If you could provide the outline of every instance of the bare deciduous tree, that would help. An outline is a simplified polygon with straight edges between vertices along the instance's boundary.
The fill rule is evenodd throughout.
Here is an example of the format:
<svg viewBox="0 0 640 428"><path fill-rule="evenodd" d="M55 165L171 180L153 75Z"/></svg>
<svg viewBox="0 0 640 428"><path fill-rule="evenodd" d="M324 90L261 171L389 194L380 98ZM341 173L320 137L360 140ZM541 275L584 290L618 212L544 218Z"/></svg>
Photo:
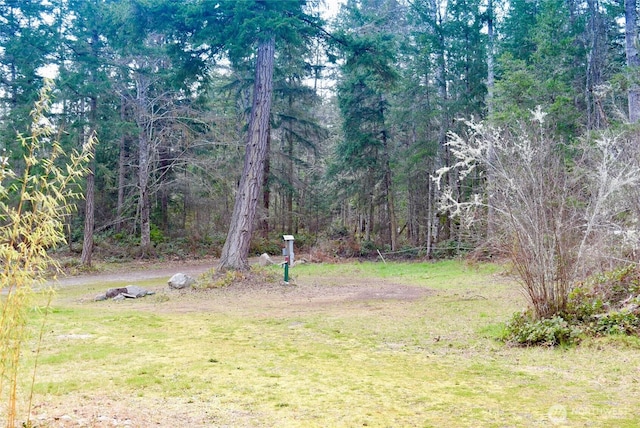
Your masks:
<svg viewBox="0 0 640 428"><path fill-rule="evenodd" d="M539 107L533 114L533 121L510 130L500 129L481 123L468 122L468 135L451 134L448 145L456 161L452 167L439 169L434 180L440 183L450 169L457 169L462 180L477 169L492 179L492 197L476 194L469 201L459 202L451 189L444 189L441 208L453 212L469 222L476 221L475 209L491 204L495 217L496 234L500 243L509 255L537 317L544 318L560 313L565 309L569 293L576 282L602 267L603 261L623 258L623 238L636 235L635 220L630 218L631 204L625 194L640 182L638 150L629 136L601 134L595 140L585 140L569 148L551 139L544 121L545 114Z"/></svg>

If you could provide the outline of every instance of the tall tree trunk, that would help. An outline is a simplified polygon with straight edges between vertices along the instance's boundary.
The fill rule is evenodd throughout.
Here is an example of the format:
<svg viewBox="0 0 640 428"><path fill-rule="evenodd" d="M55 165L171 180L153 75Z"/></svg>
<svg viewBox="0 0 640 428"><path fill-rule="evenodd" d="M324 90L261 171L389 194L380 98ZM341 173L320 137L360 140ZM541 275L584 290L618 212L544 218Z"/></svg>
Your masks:
<svg viewBox="0 0 640 428"><path fill-rule="evenodd" d="M606 31L600 9L599 0L587 0L588 10L588 19L586 31L586 37L588 44L586 67L585 86L585 96L587 129L598 129L608 124L601 104L601 100L597 93L597 89L602 81L602 73L605 68L606 58Z"/></svg>
<svg viewBox="0 0 640 428"><path fill-rule="evenodd" d="M625 46L627 65L629 68L630 78L628 94L629 121L634 124L640 120L640 86L636 81L636 75L640 66L640 58L636 44L637 34L637 21L636 0L624 0L625 12Z"/></svg>
<svg viewBox="0 0 640 428"><path fill-rule="evenodd" d="M444 22L440 14L440 9L436 10L438 38L437 54L436 82L440 109L439 118L438 141L439 149L442 154L439 158L444 162L444 166L450 166L450 156L449 149L447 145L447 133L449 129L448 99L445 37L443 33ZM452 230L451 215L445 214L442 225L442 237L445 241L450 238ZM448 172L445 177L445 187L453 182L451 176L452 172Z"/></svg>
<svg viewBox="0 0 640 428"><path fill-rule="evenodd" d="M94 245L95 213L95 156L92 157L86 179L85 200L85 211L83 245L81 257L81 264L89 268L92 264L92 254ZM91 124L89 135L82 138L94 138L96 128L97 116L97 99L95 96L90 98L90 107L89 120ZM93 151L96 152L94 147Z"/></svg>
<svg viewBox="0 0 640 428"><path fill-rule="evenodd" d="M381 134L383 152L382 155L382 159L384 174L384 186L389 223L389 235L392 252L397 249L398 227L395 209L392 174L390 162L390 157L388 143L387 132L385 128L385 99L384 95L381 95L380 100L380 115L383 128Z"/></svg>
<svg viewBox="0 0 640 428"><path fill-rule="evenodd" d="M85 202L84 237L81 258L81 265L88 267L92 266L93 236L95 225L95 160L91 160L86 179Z"/></svg>
<svg viewBox="0 0 640 428"><path fill-rule="evenodd" d="M83 247L81 257L81 265L89 267L92 263L92 255L94 243L95 215L95 170L96 168L95 151L94 147L90 164L86 180L85 205L85 219L84 226ZM97 124L98 114L97 110L98 106L98 100L96 95L91 95L89 105L89 122L90 126L89 135L83 138L93 139L97 128ZM94 58L98 58L99 54L97 50L99 43L99 35L95 30L92 34L92 54ZM95 86L97 82L96 70L91 71L91 83Z"/></svg>
<svg viewBox="0 0 640 428"><path fill-rule="evenodd" d="M95 159L91 159L86 178L85 201L85 207L84 228L83 243L81 257L81 264L86 267L90 267L92 264L92 255L94 243L93 234L94 236L95 222ZM93 131L89 134L89 138L93 138Z"/></svg>
<svg viewBox="0 0 640 428"><path fill-rule="evenodd" d="M293 133L290 128L286 135L286 175L287 173L286 182L288 186L285 191L286 199L286 233L293 233L294 227L293 199L294 191L294 184L293 176L294 172L293 163ZM291 119L289 126L292 126Z"/></svg>
<svg viewBox="0 0 640 428"><path fill-rule="evenodd" d="M140 229L140 246L143 256L148 255L151 246L150 233L150 208L149 185L150 143L145 129L141 129L139 137L139 197Z"/></svg>
<svg viewBox="0 0 640 428"><path fill-rule="evenodd" d="M495 64L495 37L493 0L488 0L487 13L487 32L488 36L487 59L487 113L489 118L493 117L494 109ZM494 180L492 170L490 167L487 173L487 228L486 232L488 241L492 239L495 234L495 216L494 197L492 188ZM488 148L488 156L489 162L495 161L495 152L491 142Z"/></svg>
<svg viewBox="0 0 640 428"><path fill-rule="evenodd" d="M293 197L294 195L294 182L293 177L294 171L293 152L294 144L293 125L294 121L292 117L287 120L288 124L288 127L285 138L286 146L286 152L285 156L286 162L286 176L285 181L288 186L285 190L286 200L286 233L293 233L294 229ZM288 95L288 110L292 116L293 114L293 95ZM293 81L288 83L293 84Z"/></svg>
<svg viewBox="0 0 640 428"><path fill-rule="evenodd" d="M126 168L126 135L124 131L120 138L119 145L118 172L118 191L117 196L116 217L117 215L115 228L116 232L121 232L123 222L124 204L125 190ZM120 118L123 123L126 119L126 101L124 96L121 97L120 114Z"/></svg>
<svg viewBox="0 0 640 428"><path fill-rule="evenodd" d="M147 91L149 87L149 83L146 77L139 74L136 82L137 86L136 100L137 104L136 120L139 128L138 141L139 145L138 168L138 175L139 197L138 206L140 218L140 248L142 256L147 256L151 250L150 229L150 207L149 180L151 156L151 142L149 139L149 121L147 117L147 104L148 100Z"/></svg>
<svg viewBox="0 0 640 428"><path fill-rule="evenodd" d="M394 251L397 249L398 232L398 225L395 210L394 193L393 195L392 175L388 155L385 155L384 165L385 171L385 187L387 207L389 219L389 226L391 245L391 250Z"/></svg>
<svg viewBox="0 0 640 428"><path fill-rule="evenodd" d="M225 243L223 247L219 266L219 270L248 270L248 255L253 231L256 210L263 184L264 163L266 154L273 86L273 78L275 47L275 39L271 38L260 42L258 49L252 108L250 117L245 157L243 171L235 201L231 222Z"/></svg>

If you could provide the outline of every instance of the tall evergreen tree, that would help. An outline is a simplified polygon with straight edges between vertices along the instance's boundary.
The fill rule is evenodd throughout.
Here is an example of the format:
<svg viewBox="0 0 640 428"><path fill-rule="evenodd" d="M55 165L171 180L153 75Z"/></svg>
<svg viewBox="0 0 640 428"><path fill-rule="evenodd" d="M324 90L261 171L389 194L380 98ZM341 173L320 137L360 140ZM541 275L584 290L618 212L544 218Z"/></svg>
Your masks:
<svg viewBox="0 0 640 428"><path fill-rule="evenodd" d="M62 30L58 53L60 90L64 100L65 109L63 118L77 145L82 146L99 132L103 144L108 144L111 136L107 121L115 118L110 114L111 82L109 76L112 69L111 63L112 57L107 41L106 23L109 22L103 2L98 0L84 1L71 0L60 5L57 26ZM81 258L81 263L86 266L92 265L93 239L95 224L95 195L96 163L94 151L87 173L85 185L85 198L83 244Z"/></svg>
<svg viewBox="0 0 640 428"><path fill-rule="evenodd" d="M389 98L398 77L397 71L394 67L398 45L392 29L402 17L402 10L396 1L373 0L369 1L349 1L346 7L348 13L340 24L346 41L344 62L338 86L338 100L343 119L343 138L334 149L336 162L332 168L346 190L350 191L342 197L355 197L360 219L358 228L365 241L374 241L374 231L381 222L384 233L380 241L395 249L397 245L397 223L393 177L391 166L392 139L389 118ZM376 214L379 210L381 220L376 222Z"/></svg>
<svg viewBox="0 0 640 428"><path fill-rule="evenodd" d="M38 92L42 85L41 68L49 63L54 47L54 36L53 29L45 18L51 11L51 5L37 0L26 0L22 1L0 1L0 61L0 135L4 149L14 141L17 132L21 132L28 127L29 120L29 113L34 103L38 98ZM16 146L14 156L22 148Z"/></svg>
<svg viewBox="0 0 640 428"><path fill-rule="evenodd" d="M244 166L237 193L231 222L219 264L220 270L233 269L247 270L249 248L255 225L255 215L263 184L264 165L269 137L276 39L280 43L284 42L301 44L310 33L308 22L314 20L303 11L306 1L286 0L275 2L267 2L257 0L242 2L230 1L220 5L221 13L226 14L225 41L232 62L236 62L247 58L247 48L257 44L257 51L253 92L253 100L249 122Z"/></svg>
<svg viewBox="0 0 640 428"><path fill-rule="evenodd" d="M635 75L640 67L640 56L637 45L638 41L638 36L637 9L636 0L624 0L625 12L625 48L627 63L630 73L635 76L630 79L628 91L628 113L630 123L637 123L640 119L640 86L636 81Z"/></svg>

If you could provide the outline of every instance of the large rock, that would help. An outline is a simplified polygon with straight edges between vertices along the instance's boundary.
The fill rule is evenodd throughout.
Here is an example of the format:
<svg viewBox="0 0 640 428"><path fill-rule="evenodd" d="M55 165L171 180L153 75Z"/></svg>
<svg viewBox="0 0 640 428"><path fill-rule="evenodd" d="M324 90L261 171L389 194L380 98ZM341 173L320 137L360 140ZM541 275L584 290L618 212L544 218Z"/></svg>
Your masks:
<svg viewBox="0 0 640 428"><path fill-rule="evenodd" d="M128 292L126 287L122 287L124 288L112 288L108 290L107 289L106 296L107 299L111 299L121 294L126 293Z"/></svg>
<svg viewBox="0 0 640 428"><path fill-rule="evenodd" d="M147 290L141 287L133 285L130 285L126 287L126 292L127 296L125 297L132 296L135 298L138 298L146 296L155 294L155 292Z"/></svg>
<svg viewBox="0 0 640 428"><path fill-rule="evenodd" d="M173 289L183 289L191 286L195 283L195 279L185 274L181 273L176 273L178 274L173 275L168 282L169 287Z"/></svg>
<svg viewBox="0 0 640 428"><path fill-rule="evenodd" d="M275 264L267 253L263 253L260 257L258 262L260 266L267 266Z"/></svg>
<svg viewBox="0 0 640 428"><path fill-rule="evenodd" d="M128 286L123 288L113 288L109 289L104 293L96 296L95 301L101 301L109 299L118 300L122 300L126 298L138 298L146 296L155 294L155 292L147 290L141 287L133 285Z"/></svg>

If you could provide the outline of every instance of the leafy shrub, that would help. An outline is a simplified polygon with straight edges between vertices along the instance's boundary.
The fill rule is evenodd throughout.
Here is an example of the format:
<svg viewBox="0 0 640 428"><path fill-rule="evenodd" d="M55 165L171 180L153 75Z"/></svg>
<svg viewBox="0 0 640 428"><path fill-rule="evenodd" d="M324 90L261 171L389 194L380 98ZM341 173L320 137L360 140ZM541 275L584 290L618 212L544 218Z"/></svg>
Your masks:
<svg viewBox="0 0 640 428"><path fill-rule="evenodd" d="M165 237L163 232L157 225L153 224L151 224L150 229L150 239L152 243L157 244L161 243L165 241Z"/></svg>
<svg viewBox="0 0 640 428"><path fill-rule="evenodd" d="M360 256L369 256L375 254L376 254L376 250L378 249L374 241L369 240L365 240L361 242L360 247Z"/></svg>
<svg viewBox="0 0 640 428"><path fill-rule="evenodd" d="M629 335L636 336L640 334L640 269L633 264L595 275L572 290L569 294L565 311L556 316L537 320L531 313L515 314L507 326L507 333L503 339L521 345L544 345L551 346L574 343L583 335L601 336L612 335Z"/></svg>
<svg viewBox="0 0 640 428"><path fill-rule="evenodd" d="M343 225L333 225L330 230L329 229L328 235L330 239L339 239L348 237L350 235L348 229Z"/></svg>
<svg viewBox="0 0 640 428"><path fill-rule="evenodd" d="M630 264L592 277L588 282L591 287L593 296L598 296L612 308L618 308L630 297L637 295L640 291L640 269L635 265Z"/></svg>
<svg viewBox="0 0 640 428"><path fill-rule="evenodd" d="M569 345L578 343L582 332L578 327L570 325L564 318L557 316L552 318L537 320L529 313L516 313L506 325L506 334L505 338L508 342L523 346L532 346L541 345L546 346Z"/></svg>
<svg viewBox="0 0 640 428"><path fill-rule="evenodd" d="M569 295L565 317L569 321L575 323L587 323L591 321L595 315L601 313L605 310L602 298L593 294L593 293L582 287L576 287Z"/></svg>
<svg viewBox="0 0 640 428"><path fill-rule="evenodd" d="M628 310L622 310L609 312L597 317L593 327L595 333L610 335L613 334L624 334L628 335L635 334L637 335L640 330L640 319L637 314Z"/></svg>

